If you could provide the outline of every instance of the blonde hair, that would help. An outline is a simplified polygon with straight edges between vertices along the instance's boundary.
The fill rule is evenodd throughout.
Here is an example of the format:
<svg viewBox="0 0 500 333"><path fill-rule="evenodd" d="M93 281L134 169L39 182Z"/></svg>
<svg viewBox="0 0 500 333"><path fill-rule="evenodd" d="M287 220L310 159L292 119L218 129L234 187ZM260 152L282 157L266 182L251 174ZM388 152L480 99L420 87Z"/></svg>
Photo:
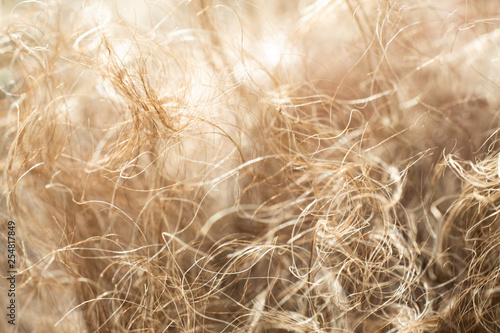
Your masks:
<svg viewBox="0 0 500 333"><path fill-rule="evenodd" d="M17 222L18 278L18 322L14 328L2 319L2 331L33 332L497 332L500 328L500 223L498 218L500 167L497 137L500 96L500 9L496 1L391 1L373 0L229 1L225 0L4 1L0 48L0 119L1 218ZM2 255L0 267L6 267L6 257Z"/></svg>

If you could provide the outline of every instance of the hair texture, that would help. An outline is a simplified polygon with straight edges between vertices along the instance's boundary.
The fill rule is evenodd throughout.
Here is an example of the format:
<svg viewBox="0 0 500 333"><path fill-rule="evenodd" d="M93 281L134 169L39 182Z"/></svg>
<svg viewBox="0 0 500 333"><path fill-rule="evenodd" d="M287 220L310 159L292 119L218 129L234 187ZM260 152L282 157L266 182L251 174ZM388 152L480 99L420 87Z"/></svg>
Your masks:
<svg viewBox="0 0 500 333"><path fill-rule="evenodd" d="M2 318L0 331L11 332L500 332L500 146L498 140L500 97L500 8L497 0L297 0L256 1L204 0L70 0L4 1L0 34L0 205L2 254L7 247L7 220L16 221L17 269L17 322L14 328ZM6 274L7 256L0 256L2 275ZM2 290L0 306L5 309L9 301ZM9 281L3 278L0 284L7 291Z"/></svg>

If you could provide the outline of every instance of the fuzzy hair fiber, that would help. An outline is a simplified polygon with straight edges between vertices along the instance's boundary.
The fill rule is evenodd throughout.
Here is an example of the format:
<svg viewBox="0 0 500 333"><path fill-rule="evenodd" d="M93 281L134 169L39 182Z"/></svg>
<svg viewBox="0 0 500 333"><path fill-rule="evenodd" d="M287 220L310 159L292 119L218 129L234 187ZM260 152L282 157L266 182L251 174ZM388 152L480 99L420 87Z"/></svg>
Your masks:
<svg viewBox="0 0 500 333"><path fill-rule="evenodd" d="M231 332L245 333L437 332L500 332L500 3L496 0L241 0L66 0L2 1L0 33L0 274L0 332ZM7 223L10 219L16 222L16 326L7 323Z"/></svg>

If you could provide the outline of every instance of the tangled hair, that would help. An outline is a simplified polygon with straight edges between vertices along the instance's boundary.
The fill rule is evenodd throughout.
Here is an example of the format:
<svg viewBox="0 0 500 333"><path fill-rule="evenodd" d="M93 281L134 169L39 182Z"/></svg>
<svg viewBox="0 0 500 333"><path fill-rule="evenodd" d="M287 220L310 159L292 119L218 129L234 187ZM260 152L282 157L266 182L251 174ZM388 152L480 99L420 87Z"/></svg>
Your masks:
<svg viewBox="0 0 500 333"><path fill-rule="evenodd" d="M0 184L1 248L7 249L7 220L16 221L17 263L17 326L1 321L0 331L11 332L500 332L500 118L500 8L497 0L336 0L256 0L240 1L218 0L56 0L4 1L0 42ZM5 277L8 257L1 255L0 266ZM0 305L4 310L9 301L2 291ZM0 284L6 291L9 281L2 278Z"/></svg>

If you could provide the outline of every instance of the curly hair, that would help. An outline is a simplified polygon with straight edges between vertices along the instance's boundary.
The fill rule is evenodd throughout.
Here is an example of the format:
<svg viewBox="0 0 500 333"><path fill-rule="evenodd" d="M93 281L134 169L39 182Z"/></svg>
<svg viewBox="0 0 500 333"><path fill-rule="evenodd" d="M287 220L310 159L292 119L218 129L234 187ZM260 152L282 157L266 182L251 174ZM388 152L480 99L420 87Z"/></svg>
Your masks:
<svg viewBox="0 0 500 333"><path fill-rule="evenodd" d="M7 249L7 222L16 221L17 317L14 327L3 315L0 330L11 332L500 332L500 167L500 7L496 0L421 0L244 0L140 0L3 1L0 41L0 246ZM7 274L7 255L0 256L2 276ZM5 310L9 301L2 291L0 306ZM0 281L3 290L10 288L8 278Z"/></svg>

